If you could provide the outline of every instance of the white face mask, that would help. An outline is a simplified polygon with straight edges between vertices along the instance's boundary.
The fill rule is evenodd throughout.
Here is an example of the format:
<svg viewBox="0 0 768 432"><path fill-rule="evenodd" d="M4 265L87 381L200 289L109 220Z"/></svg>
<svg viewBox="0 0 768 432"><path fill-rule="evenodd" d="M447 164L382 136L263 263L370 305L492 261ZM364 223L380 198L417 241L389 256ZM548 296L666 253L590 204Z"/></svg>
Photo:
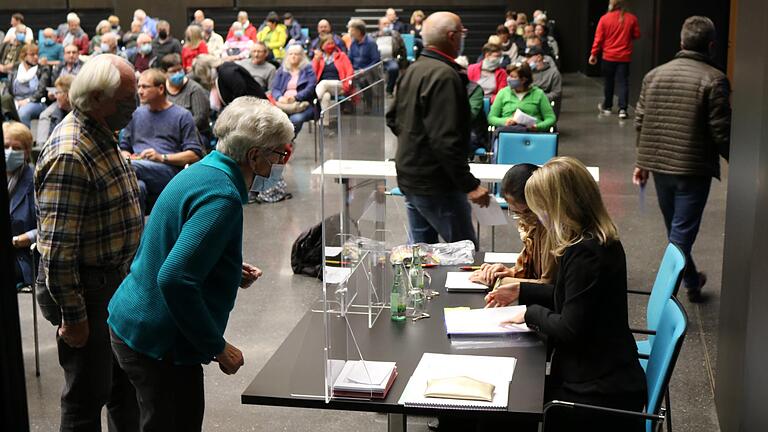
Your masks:
<svg viewBox="0 0 768 432"><path fill-rule="evenodd" d="M10 148L6 148L5 152L6 172L14 172L20 168L24 163L25 159L23 151Z"/></svg>
<svg viewBox="0 0 768 432"><path fill-rule="evenodd" d="M492 71L497 70L501 63L501 58L499 57L494 57L492 58L487 58L483 60L482 65L482 69L489 71Z"/></svg>
<svg viewBox="0 0 768 432"><path fill-rule="evenodd" d="M285 165L283 164L272 164L269 177L265 177L255 174L253 182L250 189L250 192L257 193L261 193L274 187L282 180L283 172Z"/></svg>

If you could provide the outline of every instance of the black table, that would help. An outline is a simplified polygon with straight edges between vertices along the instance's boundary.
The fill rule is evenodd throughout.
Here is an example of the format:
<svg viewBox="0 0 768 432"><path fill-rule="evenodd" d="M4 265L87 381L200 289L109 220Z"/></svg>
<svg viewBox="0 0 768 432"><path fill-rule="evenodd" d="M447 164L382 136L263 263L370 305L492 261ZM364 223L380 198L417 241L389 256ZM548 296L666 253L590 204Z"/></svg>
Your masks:
<svg viewBox="0 0 768 432"><path fill-rule="evenodd" d="M372 328L368 328L366 315L347 314L348 320L365 359L379 361L396 361L399 374L385 400L375 400L334 398L327 404L324 399L324 320L322 312L308 311L242 394L240 401L244 404L386 413L390 415L390 430L405 429L405 415L435 416L449 412L444 410L405 407L397 403L401 394L424 352L478 355L507 356L515 357L517 362L509 392L509 403L507 412L489 412L449 411L454 416L502 416L511 424L534 424L541 421L543 406L546 353L545 345L536 334L523 335L524 340L501 337L479 339L480 344L490 344L490 348L461 349L461 342L478 342L477 338L460 340L448 338L445 331L443 307L469 306L475 308L484 306L483 296L475 293L447 293L445 287L446 271L456 271L456 267L438 267L428 270L432 277L432 288L442 293L428 302L427 309L432 318L416 321L392 322L389 317L389 309L385 309ZM334 324L343 325L342 318L332 317Z"/></svg>

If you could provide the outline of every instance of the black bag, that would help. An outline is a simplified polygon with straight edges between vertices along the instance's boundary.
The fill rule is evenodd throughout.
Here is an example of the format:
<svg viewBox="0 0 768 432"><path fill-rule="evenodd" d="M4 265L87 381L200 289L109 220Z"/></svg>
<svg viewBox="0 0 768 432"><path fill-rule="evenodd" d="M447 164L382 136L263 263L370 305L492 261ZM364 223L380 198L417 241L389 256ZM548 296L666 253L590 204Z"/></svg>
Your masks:
<svg viewBox="0 0 768 432"><path fill-rule="evenodd" d="M291 255L291 268L295 274L302 274L322 279L322 263L324 252L324 247L322 239L322 222L299 234L292 246ZM340 229L341 219L339 214L335 214L326 219L327 234L327 246L341 246ZM353 226L351 230L356 231L356 227Z"/></svg>

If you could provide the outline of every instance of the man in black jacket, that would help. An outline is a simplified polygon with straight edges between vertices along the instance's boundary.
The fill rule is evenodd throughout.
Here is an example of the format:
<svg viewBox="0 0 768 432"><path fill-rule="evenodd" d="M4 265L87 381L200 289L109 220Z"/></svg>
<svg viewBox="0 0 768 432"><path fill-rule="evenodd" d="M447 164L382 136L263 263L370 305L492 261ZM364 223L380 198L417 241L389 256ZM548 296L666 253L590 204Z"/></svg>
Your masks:
<svg viewBox="0 0 768 432"><path fill-rule="evenodd" d="M720 178L720 157L728 160L731 121L730 88L727 76L710 62L715 39L715 26L707 17L695 16L686 19L681 32L681 50L671 61L652 70L645 76L636 110L635 124L638 131L637 160L633 176L634 183L643 187L652 171L658 199L670 242L676 244L686 255L686 265L683 279L690 301L702 301L701 290L706 281L704 273L698 272L691 255L692 247L697 235L709 192L712 177Z"/></svg>
<svg viewBox="0 0 768 432"><path fill-rule="evenodd" d="M482 206L487 206L490 198L488 191L470 172L467 157L469 150L470 125L471 121L466 90L467 79L453 59L457 56L463 35L463 27L459 16L448 12L435 12L424 21L422 35L426 48L418 60L409 68L399 81L396 98L387 114L387 124L398 138L396 164L398 184L405 196L410 228L410 239L415 242L436 243L439 235L447 242L471 240L477 245L476 235L472 224L469 200Z"/></svg>

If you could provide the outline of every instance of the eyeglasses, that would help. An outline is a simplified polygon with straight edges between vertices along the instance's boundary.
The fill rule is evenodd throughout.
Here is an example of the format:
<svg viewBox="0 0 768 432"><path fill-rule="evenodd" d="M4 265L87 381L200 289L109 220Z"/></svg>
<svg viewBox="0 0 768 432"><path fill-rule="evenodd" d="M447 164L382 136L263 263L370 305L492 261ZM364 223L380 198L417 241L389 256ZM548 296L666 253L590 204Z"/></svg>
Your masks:
<svg viewBox="0 0 768 432"><path fill-rule="evenodd" d="M278 161L279 162L283 162L289 157L290 153L287 151L285 151L271 150L271 153L279 155L280 157Z"/></svg>

